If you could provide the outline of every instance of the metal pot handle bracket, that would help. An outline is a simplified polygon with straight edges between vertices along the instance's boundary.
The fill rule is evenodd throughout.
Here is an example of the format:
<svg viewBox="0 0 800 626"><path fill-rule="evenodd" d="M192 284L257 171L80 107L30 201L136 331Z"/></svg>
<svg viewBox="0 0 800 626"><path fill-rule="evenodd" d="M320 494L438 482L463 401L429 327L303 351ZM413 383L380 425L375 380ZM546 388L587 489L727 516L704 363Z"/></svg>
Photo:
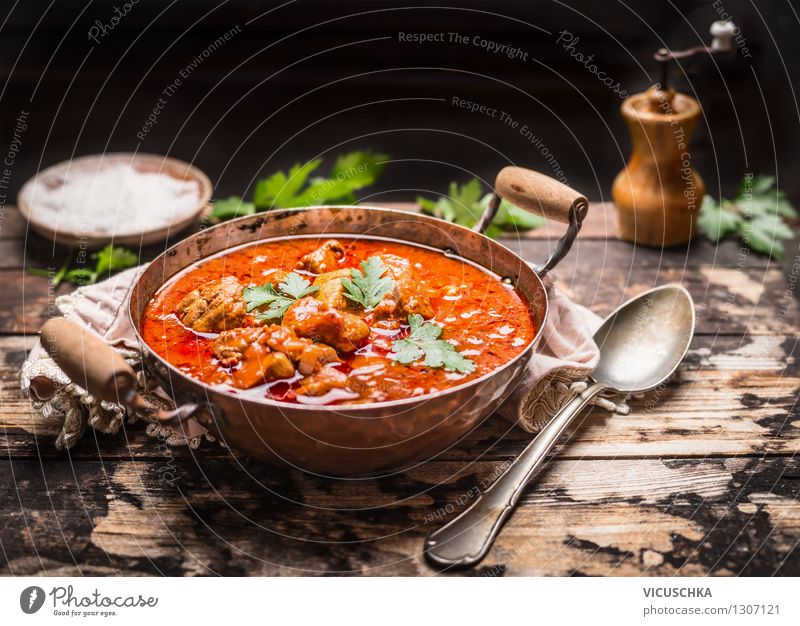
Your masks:
<svg viewBox="0 0 800 626"><path fill-rule="evenodd" d="M544 276L557 265L570 249L588 212L588 201L584 196L570 187L554 179L537 172L524 168L509 166L502 169L497 175L494 194L486 210L472 229L483 234L495 217L502 199L548 219L568 224L567 231L558 242L545 263L533 268L540 276Z"/></svg>
<svg viewBox="0 0 800 626"><path fill-rule="evenodd" d="M83 387L96 398L120 404L161 424L168 425L178 425L192 415L201 407L197 404L189 403L178 406L175 410L167 411L155 407L135 390L136 378L134 370L109 344L96 334L81 326L64 318L51 318L42 327L40 339L48 354L73 382Z"/></svg>

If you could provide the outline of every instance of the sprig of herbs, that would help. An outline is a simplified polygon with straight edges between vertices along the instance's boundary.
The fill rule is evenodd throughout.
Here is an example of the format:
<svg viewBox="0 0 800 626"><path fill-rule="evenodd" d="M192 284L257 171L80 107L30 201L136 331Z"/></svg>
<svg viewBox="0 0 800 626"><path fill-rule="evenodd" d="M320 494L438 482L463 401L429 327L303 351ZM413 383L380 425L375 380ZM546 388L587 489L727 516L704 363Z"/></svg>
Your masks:
<svg viewBox="0 0 800 626"><path fill-rule="evenodd" d="M388 276L383 276L388 270L379 257L372 256L361 262L361 271L354 269L350 270L351 278L342 278L341 282L345 291L343 295L347 298L359 304L366 310L374 308L382 299L384 295L394 289L394 281Z"/></svg>
<svg viewBox="0 0 800 626"><path fill-rule="evenodd" d="M39 268L27 268L30 274L50 277L54 288L64 281L80 286L96 283L98 279L110 277L113 273L133 267L139 262L139 257L132 251L122 247L116 247L110 244L90 256L95 262L93 267L80 267L70 268L74 256L71 252L64 265L56 272Z"/></svg>
<svg viewBox="0 0 800 626"><path fill-rule="evenodd" d="M382 172L390 157L384 154L367 151L355 151L337 157L328 177L308 178L321 164L323 159L316 159L303 164L296 164L287 173L280 171L256 182L251 203L244 201L239 196L232 196L215 202L209 218L213 223L276 208L287 208L342 203L351 204L356 202L355 192L374 183Z"/></svg>
<svg viewBox="0 0 800 626"><path fill-rule="evenodd" d="M261 286L244 288L243 295L246 302L248 312L266 307L264 311L256 316L256 320L273 320L282 318L288 308L297 300L317 291L319 287L312 286L308 280L299 274L292 272L279 284L276 290L272 283Z"/></svg>
<svg viewBox="0 0 800 626"><path fill-rule="evenodd" d="M792 229L785 223L783 218L796 218L797 214L786 198L783 192L775 188L775 178L770 176L748 176L742 181L735 197L731 200L722 198L718 203L710 196L706 195L701 206L698 222L699 229L712 241L717 242L729 235L736 235L752 251L781 259L785 253L781 239L791 239L794 235Z"/></svg>
<svg viewBox="0 0 800 626"><path fill-rule="evenodd" d="M389 356L400 363L408 365L424 358L424 365L434 368L442 367L447 370L465 373L472 373L475 369L475 363L458 352L452 344L440 338L443 329L440 325L425 321L421 315L413 314L408 317L410 332L406 338L393 341L392 346L392 352Z"/></svg>
<svg viewBox="0 0 800 626"><path fill-rule="evenodd" d="M474 178L462 185L455 182L450 183L448 194L435 201L422 197L416 198L423 212L457 224L469 227L473 226L486 209L492 197L491 193L483 195L482 187L478 179ZM502 200L496 216L486 232L487 236L498 237L505 231L522 231L534 229L545 223L544 218L529 212L506 201Z"/></svg>

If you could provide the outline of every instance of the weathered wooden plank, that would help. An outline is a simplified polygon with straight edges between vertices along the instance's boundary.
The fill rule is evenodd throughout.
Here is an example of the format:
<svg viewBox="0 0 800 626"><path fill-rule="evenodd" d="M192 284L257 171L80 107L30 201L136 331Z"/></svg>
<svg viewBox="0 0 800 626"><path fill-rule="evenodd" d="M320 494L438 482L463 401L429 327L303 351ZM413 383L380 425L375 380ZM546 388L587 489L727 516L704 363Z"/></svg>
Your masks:
<svg viewBox="0 0 800 626"><path fill-rule="evenodd" d="M668 267L654 268L631 266L627 272L621 272L616 268L589 264L583 269L569 275L562 269L557 274L557 284L576 301L590 308L602 317L628 299L650 288L667 283L680 283L692 294L697 310L696 334L794 334L800 326L800 305L787 285L785 273L775 265L765 268L735 269L712 266L703 266L691 270L681 267Z"/></svg>
<svg viewBox="0 0 800 626"><path fill-rule="evenodd" d="M742 337L720 336L695 336L691 349L677 377L665 386L643 397L631 399L631 414L610 416L605 410L594 410L561 453L565 458L606 458L660 456L700 457L714 455L790 454L800 452L800 428L797 399L800 388L800 371L795 354L799 340L795 337L757 335ZM33 338L0 337L0 438L0 449L11 458L64 458L51 445L60 425L45 422L18 391L17 373ZM443 455L440 460L459 460L466 463L479 457L494 460L512 457L523 447L529 436L501 419L493 416L456 447ZM141 426L128 427L127 435L87 437L70 453L73 459L163 458L167 452L143 434ZM230 453L215 444L205 444L199 453L210 458L229 458ZM174 449L167 454L181 459L193 453L184 449Z"/></svg>
<svg viewBox="0 0 800 626"><path fill-rule="evenodd" d="M12 462L0 474L0 500L5 503L0 529L6 562L0 563L0 574L69 573L87 567L91 571L179 575L212 574L244 575L311 574L429 575L435 573L420 554L424 536L475 498L475 485L488 480L502 467L500 463L483 463L464 468L457 464L441 463L381 479L352 482L320 479L292 472L278 473L263 466L188 459L169 465L138 461L66 463ZM799 574L800 561L792 558L800 528L800 466L797 459L737 459L709 458L688 461L656 460L555 461L530 489L482 567L469 574L498 575L598 575Z"/></svg>
<svg viewBox="0 0 800 626"><path fill-rule="evenodd" d="M27 223L15 205L5 205L2 210L2 218L0 221L0 240L23 239L27 228Z"/></svg>

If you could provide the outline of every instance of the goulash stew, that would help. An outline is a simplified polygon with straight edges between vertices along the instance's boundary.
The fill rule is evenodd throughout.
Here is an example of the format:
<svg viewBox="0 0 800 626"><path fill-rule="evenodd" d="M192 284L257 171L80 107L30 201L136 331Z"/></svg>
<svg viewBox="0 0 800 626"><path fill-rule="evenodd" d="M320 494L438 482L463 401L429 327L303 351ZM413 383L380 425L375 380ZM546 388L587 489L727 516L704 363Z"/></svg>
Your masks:
<svg viewBox="0 0 800 626"><path fill-rule="evenodd" d="M525 300L512 287L481 268L435 250L384 239L357 239L344 236L334 239L292 238L252 244L203 260L174 277L148 302L141 326L142 337L156 353L183 372L205 383L284 402L311 404L346 404L387 401L421 396L450 388L491 372L521 352L532 340L537 330Z"/></svg>

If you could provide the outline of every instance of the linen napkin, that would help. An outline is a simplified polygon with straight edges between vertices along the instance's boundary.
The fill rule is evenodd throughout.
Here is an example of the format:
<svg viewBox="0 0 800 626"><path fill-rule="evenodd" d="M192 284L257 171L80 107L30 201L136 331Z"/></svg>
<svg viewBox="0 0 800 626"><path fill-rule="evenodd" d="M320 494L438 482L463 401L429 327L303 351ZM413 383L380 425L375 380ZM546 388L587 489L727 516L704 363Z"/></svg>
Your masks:
<svg viewBox="0 0 800 626"><path fill-rule="evenodd" d="M574 302L546 280L550 304L548 318L539 338L539 343L523 379L497 413L529 432L538 431L566 401L586 387L582 381L597 365L600 353L592 338L601 321L594 313ZM126 416L131 423L145 417L133 414L118 404L99 400L68 379L37 340L21 369L21 389L48 421L60 420L62 425L55 443L57 448L71 448L90 426L104 433L117 433ZM162 390L146 388L136 339L124 305L129 289L144 268L140 266L118 274L103 282L79 288L72 293L57 297L55 305L59 314L95 332L116 349L139 373L139 390L150 402L169 407L171 400ZM203 439L214 439L198 422L190 418L179 429L148 422L147 433L171 445L189 445L196 448Z"/></svg>

